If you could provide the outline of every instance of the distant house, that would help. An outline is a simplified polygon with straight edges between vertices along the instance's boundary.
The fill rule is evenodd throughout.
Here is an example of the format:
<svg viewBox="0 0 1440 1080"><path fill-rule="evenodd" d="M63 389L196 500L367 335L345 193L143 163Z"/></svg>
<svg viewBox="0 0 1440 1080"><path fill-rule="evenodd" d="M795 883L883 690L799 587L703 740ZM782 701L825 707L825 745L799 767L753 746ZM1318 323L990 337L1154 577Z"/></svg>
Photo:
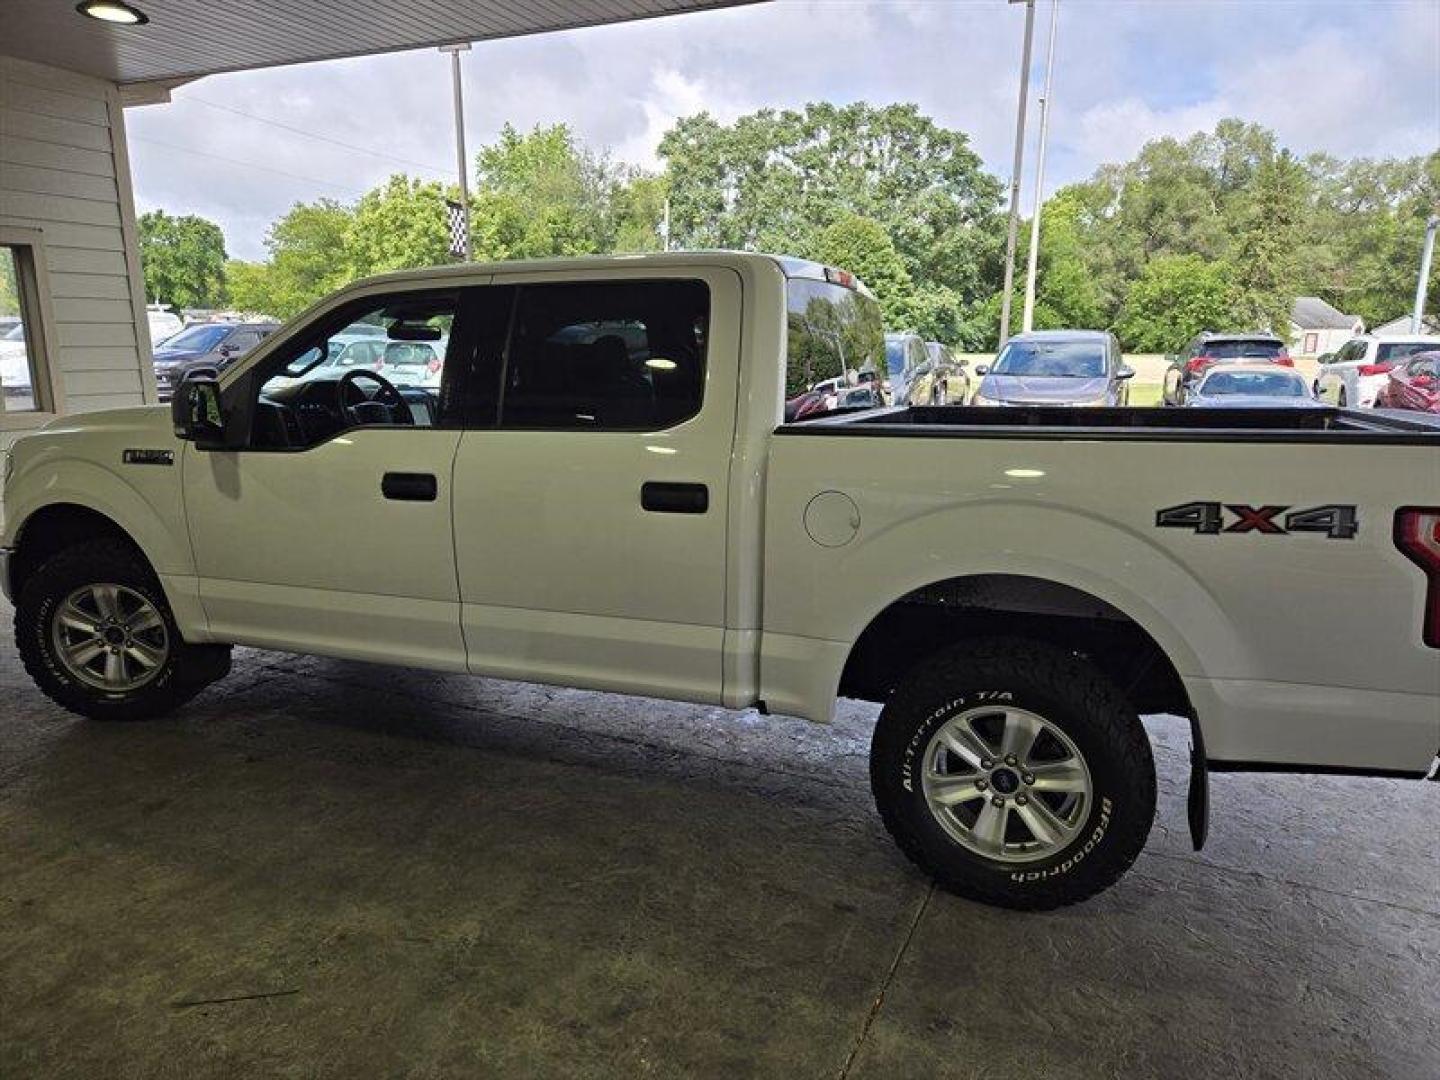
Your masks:
<svg viewBox="0 0 1440 1080"><path fill-rule="evenodd" d="M1411 316L1407 314L1371 328L1371 333L1376 336L1405 335L1411 334ZM1440 317L1428 314L1422 321L1420 332L1424 334L1435 334L1440 335Z"/></svg>
<svg viewBox="0 0 1440 1080"><path fill-rule="evenodd" d="M1293 304L1290 322L1290 335L1295 344L1295 355L1313 357L1336 351L1348 340L1364 332L1364 323L1358 317L1344 314L1319 297L1299 297Z"/></svg>

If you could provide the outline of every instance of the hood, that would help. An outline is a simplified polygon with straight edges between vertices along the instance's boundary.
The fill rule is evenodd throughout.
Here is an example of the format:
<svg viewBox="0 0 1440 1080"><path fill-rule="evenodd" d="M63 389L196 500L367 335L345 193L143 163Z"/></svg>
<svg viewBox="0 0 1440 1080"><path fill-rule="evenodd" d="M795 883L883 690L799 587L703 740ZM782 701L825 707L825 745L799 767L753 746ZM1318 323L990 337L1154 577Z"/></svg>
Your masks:
<svg viewBox="0 0 1440 1080"><path fill-rule="evenodd" d="M1104 377L1089 378L1079 377L1021 376L986 374L977 392L983 397L1002 402L1022 404L1076 404L1093 402L1106 397L1109 392L1109 380Z"/></svg>
<svg viewBox="0 0 1440 1080"><path fill-rule="evenodd" d="M1322 403L1310 398L1298 397L1277 397L1258 395L1226 395L1207 397L1192 396L1185 404L1188 408L1254 408L1277 409L1309 409L1326 407Z"/></svg>
<svg viewBox="0 0 1440 1080"><path fill-rule="evenodd" d="M206 350L200 350L188 348L172 349L162 347L154 350L153 355L154 364L169 365L191 361L206 355Z"/></svg>

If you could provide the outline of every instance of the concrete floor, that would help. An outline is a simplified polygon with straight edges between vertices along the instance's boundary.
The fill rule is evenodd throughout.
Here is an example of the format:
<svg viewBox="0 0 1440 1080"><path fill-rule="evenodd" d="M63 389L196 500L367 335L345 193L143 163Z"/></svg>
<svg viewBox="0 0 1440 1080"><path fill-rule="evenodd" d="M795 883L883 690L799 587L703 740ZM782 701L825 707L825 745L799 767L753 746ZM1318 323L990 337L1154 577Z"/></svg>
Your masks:
<svg viewBox="0 0 1440 1080"><path fill-rule="evenodd" d="M1178 721L1151 721L1162 776L1159 818L1148 850L1121 885L1084 906L1044 916L992 911L935 891L897 854L873 814L865 773L872 708L848 704L836 726L273 654L237 652L235 672L175 719L132 726L89 725L53 708L24 677L6 631L0 654L0 1076L177 1076L822 1077L1435 1077L1440 1071L1440 784L1243 775L1215 777L1212 844L1195 856L1183 828L1186 733Z"/></svg>

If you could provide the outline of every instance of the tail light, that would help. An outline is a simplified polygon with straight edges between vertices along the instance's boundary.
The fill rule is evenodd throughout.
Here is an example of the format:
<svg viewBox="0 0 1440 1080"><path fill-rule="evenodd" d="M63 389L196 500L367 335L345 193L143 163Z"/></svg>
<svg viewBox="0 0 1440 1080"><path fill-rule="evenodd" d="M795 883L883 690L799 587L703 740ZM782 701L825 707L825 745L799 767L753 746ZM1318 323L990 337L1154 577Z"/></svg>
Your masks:
<svg viewBox="0 0 1440 1080"><path fill-rule="evenodd" d="M1279 365L1292 368L1294 367L1294 360L1283 348L1274 358L1274 362Z"/></svg>
<svg viewBox="0 0 1440 1080"><path fill-rule="evenodd" d="M1427 578L1427 593L1425 601L1422 636L1424 643L1433 648L1440 648L1440 507L1407 507L1397 510L1395 517L1394 538L1396 546L1407 558L1421 568Z"/></svg>
<svg viewBox="0 0 1440 1080"><path fill-rule="evenodd" d="M427 365L428 372L433 375L437 373L441 370L442 362L439 357L433 357Z"/></svg>
<svg viewBox="0 0 1440 1080"><path fill-rule="evenodd" d="M1359 375L1364 376L1372 376L1388 374L1393 369L1394 365L1389 363L1378 363L1376 364L1363 364L1359 366L1357 370Z"/></svg>
<svg viewBox="0 0 1440 1080"><path fill-rule="evenodd" d="M1195 375L1201 372L1208 367L1215 363L1214 359L1205 355L1200 355L1189 359L1185 366L1187 374Z"/></svg>

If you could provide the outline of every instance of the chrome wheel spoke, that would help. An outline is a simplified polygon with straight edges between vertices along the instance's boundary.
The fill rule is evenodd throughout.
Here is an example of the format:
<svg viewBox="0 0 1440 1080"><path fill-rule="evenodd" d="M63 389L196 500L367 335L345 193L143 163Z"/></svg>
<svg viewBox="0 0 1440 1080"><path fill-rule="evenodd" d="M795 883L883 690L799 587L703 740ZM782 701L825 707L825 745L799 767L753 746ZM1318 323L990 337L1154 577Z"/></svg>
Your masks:
<svg viewBox="0 0 1440 1080"><path fill-rule="evenodd" d="M980 737L966 725L958 723L947 723L941 730L938 736L948 750L963 761L973 771L981 771L983 761L993 758L993 753Z"/></svg>
<svg viewBox="0 0 1440 1080"><path fill-rule="evenodd" d="M931 778L927 785L927 792L933 801L944 806L952 806L981 797L985 794L976 784L977 778L972 776L936 776Z"/></svg>
<svg viewBox="0 0 1440 1080"><path fill-rule="evenodd" d="M997 806L987 801L977 818L971 833L978 845L988 854L998 854L1003 850L1005 833L1009 814L1009 805Z"/></svg>
<svg viewBox="0 0 1440 1080"><path fill-rule="evenodd" d="M1045 845L1053 846L1062 842L1072 831L1066 826L1039 800L1030 800L1025 806L1016 806L1016 812L1037 841Z"/></svg>
<svg viewBox="0 0 1440 1080"><path fill-rule="evenodd" d="M1059 762L1031 764L1026 767L1034 779L1032 790L1072 793L1080 793L1085 791L1088 785L1088 774L1083 764L1074 759L1067 759Z"/></svg>
<svg viewBox="0 0 1440 1080"><path fill-rule="evenodd" d="M133 639L125 648L124 653L141 669L147 671L159 666L164 658L163 652L141 642Z"/></svg>
<svg viewBox="0 0 1440 1080"><path fill-rule="evenodd" d="M163 626L163 621L158 612L147 604L133 615L129 620L126 625L132 634L140 634Z"/></svg>
<svg viewBox="0 0 1440 1080"><path fill-rule="evenodd" d="M118 651L110 651L105 654L103 676L105 683L113 685L122 685L127 679L125 662L123 658L123 654Z"/></svg>
<svg viewBox="0 0 1440 1080"><path fill-rule="evenodd" d="M93 637L67 647L64 652L64 658L68 663L77 667L84 667L90 663L106 649L105 644L97 637Z"/></svg>
<svg viewBox="0 0 1440 1080"><path fill-rule="evenodd" d="M1002 736L1000 752L1001 756L1007 760L1013 758L1022 764L1026 761L1037 738L1043 729L1043 722L1033 714L1017 711L1007 711L1004 715L1004 728Z"/></svg>
<svg viewBox="0 0 1440 1080"><path fill-rule="evenodd" d="M57 616L59 623L68 630L92 636L98 635L100 631L100 623L94 616L84 611L71 598L61 609Z"/></svg>
<svg viewBox="0 0 1440 1080"><path fill-rule="evenodd" d="M120 621L121 617L120 603L118 593L118 587L113 585L94 585L90 591L96 607L103 619Z"/></svg>

